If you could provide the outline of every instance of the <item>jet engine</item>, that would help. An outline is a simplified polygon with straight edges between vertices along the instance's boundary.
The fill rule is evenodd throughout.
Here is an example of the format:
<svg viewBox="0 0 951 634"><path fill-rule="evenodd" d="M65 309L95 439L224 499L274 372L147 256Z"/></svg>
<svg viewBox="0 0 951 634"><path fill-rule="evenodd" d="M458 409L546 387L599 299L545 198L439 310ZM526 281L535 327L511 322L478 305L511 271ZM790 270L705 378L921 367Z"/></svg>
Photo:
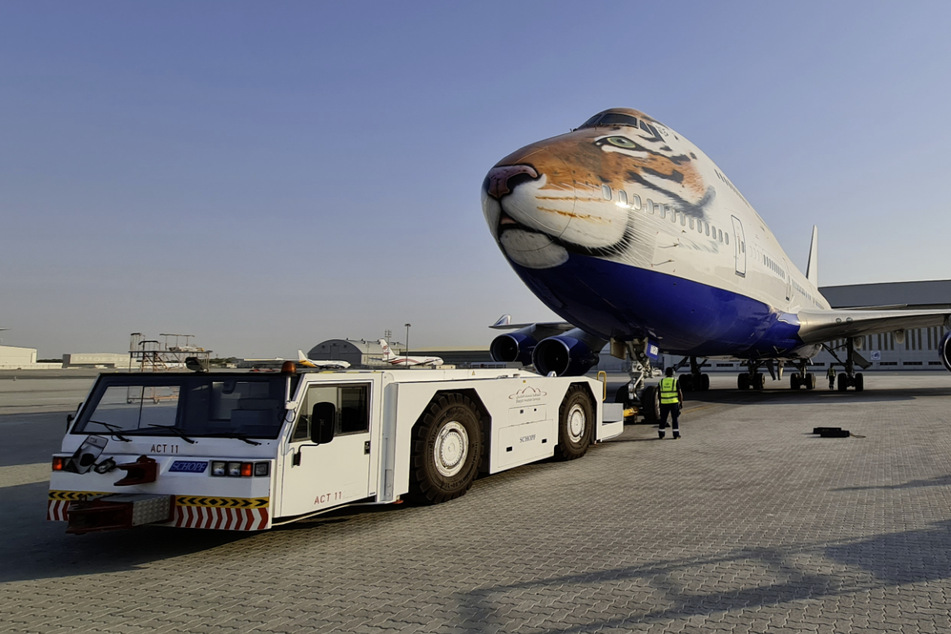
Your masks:
<svg viewBox="0 0 951 634"><path fill-rule="evenodd" d="M524 365L532 364L532 354L537 342L532 333L534 326L529 326L519 330L496 337L490 344L490 355L495 362L518 362Z"/></svg>
<svg viewBox="0 0 951 634"><path fill-rule="evenodd" d="M940 341L938 349L941 360L948 371L951 372L951 331L948 331Z"/></svg>
<svg viewBox="0 0 951 634"><path fill-rule="evenodd" d="M599 352L604 345L605 341L576 328L559 335L546 338L537 344L532 354L532 360L537 372L543 375L547 375L552 372L559 376L568 376L582 375L599 362Z"/></svg>

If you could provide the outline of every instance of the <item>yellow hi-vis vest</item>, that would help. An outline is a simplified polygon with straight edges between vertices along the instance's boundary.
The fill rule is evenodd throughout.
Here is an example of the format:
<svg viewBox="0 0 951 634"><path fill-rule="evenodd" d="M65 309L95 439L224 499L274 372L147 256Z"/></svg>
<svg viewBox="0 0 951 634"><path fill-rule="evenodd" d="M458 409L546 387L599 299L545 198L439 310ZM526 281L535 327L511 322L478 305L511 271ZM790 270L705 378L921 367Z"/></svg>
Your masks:
<svg viewBox="0 0 951 634"><path fill-rule="evenodd" d="M660 404L674 404L679 402L677 387L677 379L672 377L666 377L661 380L660 385Z"/></svg>

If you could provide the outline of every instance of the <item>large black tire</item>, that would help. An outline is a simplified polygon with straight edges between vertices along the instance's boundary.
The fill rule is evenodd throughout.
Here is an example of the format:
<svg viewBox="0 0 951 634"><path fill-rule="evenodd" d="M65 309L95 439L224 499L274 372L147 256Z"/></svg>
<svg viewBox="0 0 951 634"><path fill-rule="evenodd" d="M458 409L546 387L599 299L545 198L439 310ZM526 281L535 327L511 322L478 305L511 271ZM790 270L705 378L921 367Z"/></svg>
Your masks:
<svg viewBox="0 0 951 634"><path fill-rule="evenodd" d="M660 417L660 407L659 390L657 386L649 386L644 388L641 397L641 410L645 422L651 423L659 421Z"/></svg>
<svg viewBox="0 0 951 634"><path fill-rule="evenodd" d="M470 487L477 476L484 446L478 410L472 400L461 394L452 393L435 397L413 429L410 487L408 497L410 501L419 504L435 504L447 501L463 495Z"/></svg>
<svg viewBox="0 0 951 634"><path fill-rule="evenodd" d="M586 452L593 436L594 417L594 409L589 393L583 386L575 385L570 387L560 407L559 414L558 443L555 449L555 456L563 460L572 460L583 456Z"/></svg>
<svg viewBox="0 0 951 634"><path fill-rule="evenodd" d="M737 377L737 388L740 390L748 390L750 387L750 374L743 372L745 373L739 373Z"/></svg>
<svg viewBox="0 0 951 634"><path fill-rule="evenodd" d="M615 403L622 403L627 408L631 403L629 396L629 384L624 384L618 388L615 394Z"/></svg>
<svg viewBox="0 0 951 634"><path fill-rule="evenodd" d="M689 392L693 391L699 388L694 385L694 378L692 374L685 374L680 375L678 379L679 380L679 384L683 392Z"/></svg>

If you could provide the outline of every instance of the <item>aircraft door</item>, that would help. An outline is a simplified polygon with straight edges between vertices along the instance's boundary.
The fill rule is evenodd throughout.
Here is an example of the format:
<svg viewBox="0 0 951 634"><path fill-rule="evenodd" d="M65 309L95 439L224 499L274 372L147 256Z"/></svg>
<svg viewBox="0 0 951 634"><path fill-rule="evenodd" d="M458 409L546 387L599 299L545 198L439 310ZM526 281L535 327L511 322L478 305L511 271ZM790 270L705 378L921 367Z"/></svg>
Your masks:
<svg viewBox="0 0 951 634"><path fill-rule="evenodd" d="M735 268L735 273L740 276L745 277L746 273L746 248L744 231L740 220L736 216L731 216L734 236Z"/></svg>
<svg viewBox="0 0 951 634"><path fill-rule="evenodd" d="M784 260L784 270L786 278L786 299L789 300L792 298L793 287L792 286L792 277L790 271L789 263Z"/></svg>
<svg viewBox="0 0 951 634"><path fill-rule="evenodd" d="M366 498L371 494L370 409L371 383L342 383L338 384L318 384L309 386L298 410L294 429L284 449L285 455L281 486L282 496L278 514L283 517L309 513Z"/></svg>

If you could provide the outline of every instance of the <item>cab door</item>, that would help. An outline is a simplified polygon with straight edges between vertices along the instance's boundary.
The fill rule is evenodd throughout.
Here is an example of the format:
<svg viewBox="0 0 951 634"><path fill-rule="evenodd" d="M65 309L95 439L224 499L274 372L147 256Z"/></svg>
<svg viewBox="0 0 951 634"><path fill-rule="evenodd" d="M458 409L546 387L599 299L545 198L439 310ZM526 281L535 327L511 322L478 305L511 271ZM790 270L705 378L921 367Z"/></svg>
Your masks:
<svg viewBox="0 0 951 634"><path fill-rule="evenodd" d="M308 385L297 410L297 419L291 434L283 448L284 453L283 468L278 516L285 517L315 512L366 498L375 494L371 469L371 404L372 384L367 382L333 384L321 383ZM322 442L315 442L315 438L320 439L320 426L325 430ZM326 438L328 428L332 430L332 438Z"/></svg>

